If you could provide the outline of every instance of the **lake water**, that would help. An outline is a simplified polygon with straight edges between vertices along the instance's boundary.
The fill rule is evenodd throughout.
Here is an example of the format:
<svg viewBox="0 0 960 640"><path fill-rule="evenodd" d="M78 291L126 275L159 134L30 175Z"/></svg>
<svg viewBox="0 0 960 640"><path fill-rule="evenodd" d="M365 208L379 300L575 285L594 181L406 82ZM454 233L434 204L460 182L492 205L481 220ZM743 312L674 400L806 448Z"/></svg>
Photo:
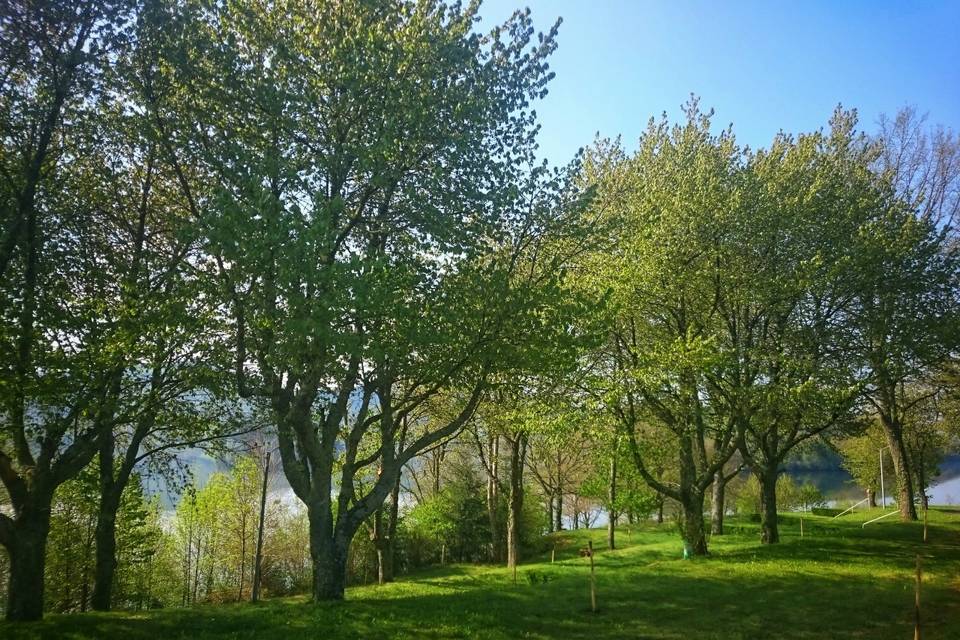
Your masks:
<svg viewBox="0 0 960 640"><path fill-rule="evenodd" d="M850 475L838 464L823 468L787 468L786 472L798 484L809 482L813 483L829 502L863 499L864 492L854 483ZM952 505L960 504L960 455L950 455L939 465L940 473L927 493L931 496L931 504ZM885 469L886 476L885 481L886 495L889 502L896 490L893 469Z"/></svg>

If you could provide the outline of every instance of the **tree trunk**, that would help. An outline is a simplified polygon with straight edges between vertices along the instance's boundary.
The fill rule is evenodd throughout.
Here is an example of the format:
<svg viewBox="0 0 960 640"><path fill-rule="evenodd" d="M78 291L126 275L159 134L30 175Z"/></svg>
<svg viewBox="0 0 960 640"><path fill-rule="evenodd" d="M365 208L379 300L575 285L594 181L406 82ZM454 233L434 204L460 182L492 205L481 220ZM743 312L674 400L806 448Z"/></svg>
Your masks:
<svg viewBox="0 0 960 640"><path fill-rule="evenodd" d="M713 484L711 510L711 535L724 535L723 527L725 511L725 487L726 483L722 469L715 474Z"/></svg>
<svg viewBox="0 0 960 640"><path fill-rule="evenodd" d="M664 497L660 494L658 501L657 514L656 521L658 525L663 524L664 520Z"/></svg>
<svg viewBox="0 0 960 640"><path fill-rule="evenodd" d="M313 564L312 597L315 602L334 600L343 600L345 590L347 558L349 543L341 533L334 531L329 505L323 504L311 508L308 505L308 514L310 522L310 551Z"/></svg>
<svg viewBox="0 0 960 640"><path fill-rule="evenodd" d="M703 514L704 510L704 494L698 491L692 490L686 494L681 502L682 511L681 532L684 545L684 553L685 557L704 556L708 554Z"/></svg>
<svg viewBox="0 0 960 640"><path fill-rule="evenodd" d="M881 414L881 420L894 464L895 473L897 478L898 492L897 501L902 521L917 521L917 514L914 502L914 490L912 480L912 470L902 436L902 427L889 418L884 418Z"/></svg>
<svg viewBox="0 0 960 640"><path fill-rule="evenodd" d="M761 489L761 544L773 544L779 542L779 535L777 519L776 489L779 473L777 468L763 470L757 474Z"/></svg>
<svg viewBox="0 0 960 640"><path fill-rule="evenodd" d="M50 526L50 510L51 496L32 496L32 500L24 506L13 524L10 543L8 547L9 563L9 579L8 584L6 617L7 621L24 621L39 620L43 615L46 544Z"/></svg>
<svg viewBox="0 0 960 640"><path fill-rule="evenodd" d="M377 578L379 586L385 584L386 580L386 562L385 558L386 554L386 550L387 536L384 530L383 515L383 509L381 508L374 513L373 524L371 539L374 545L377 561Z"/></svg>
<svg viewBox="0 0 960 640"><path fill-rule="evenodd" d="M492 562L498 562L502 561L501 546L501 534L498 509L499 503L499 481L498 477L499 467L499 446L500 436L494 435L489 437L488 446L488 459L489 469L487 481L487 509L491 535Z"/></svg>
<svg viewBox="0 0 960 640"><path fill-rule="evenodd" d="M563 530L562 522L563 506L563 496L561 488L558 486L555 496L556 506L554 515L555 519L554 526L554 530L558 532Z"/></svg>
<svg viewBox="0 0 960 640"><path fill-rule="evenodd" d="M526 444L526 435L518 434L511 440L510 471L510 492L508 514L507 541L507 567L514 568L519 562L520 521L522 516L523 500L523 468Z"/></svg>
<svg viewBox="0 0 960 640"><path fill-rule="evenodd" d="M617 496L616 492L617 474L617 456L616 445L614 449L611 459L609 475L608 500L609 507L607 532L608 548L612 550L615 549L615 528L618 515L615 507Z"/></svg>
<svg viewBox="0 0 960 640"><path fill-rule="evenodd" d="M548 533L552 534L555 532L554 523L554 498L552 494L547 496L547 511Z"/></svg>
<svg viewBox="0 0 960 640"><path fill-rule="evenodd" d="M866 489L866 497L868 501L868 506L872 508L877 507L876 492L872 489Z"/></svg>
<svg viewBox="0 0 960 640"><path fill-rule="evenodd" d="M112 603L112 590L117 563L116 556L116 518L119 508L121 491L117 491L117 487L113 487L109 490L102 491L98 511L95 535L96 543L96 549L94 579L94 587L92 599L92 609L100 611L109 611Z"/></svg>
<svg viewBox="0 0 960 640"><path fill-rule="evenodd" d="M395 572L395 539L398 520L399 506L400 479L398 475L392 490L388 515L388 521L386 531L386 538L383 550L382 557L378 556L378 562L380 567L379 574L385 584L394 580Z"/></svg>

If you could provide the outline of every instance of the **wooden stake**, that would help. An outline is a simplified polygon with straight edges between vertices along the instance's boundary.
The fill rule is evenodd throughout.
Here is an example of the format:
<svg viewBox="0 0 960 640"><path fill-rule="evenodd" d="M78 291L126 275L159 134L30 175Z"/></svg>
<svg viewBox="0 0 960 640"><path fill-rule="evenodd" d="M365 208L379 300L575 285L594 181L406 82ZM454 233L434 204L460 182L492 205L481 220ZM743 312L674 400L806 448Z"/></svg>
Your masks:
<svg viewBox="0 0 960 640"><path fill-rule="evenodd" d="M804 537L804 534L803 517L801 515L800 520L800 535L802 539Z"/></svg>
<svg viewBox="0 0 960 640"><path fill-rule="evenodd" d="M922 572L920 556L919 553L916 557L916 570L915 593L915 625L914 640L920 640L921 636L920 596L922 577Z"/></svg>
<svg viewBox="0 0 960 640"><path fill-rule="evenodd" d="M595 570L593 552L593 546L592 541L588 541L588 552L590 563L590 579L591 601L591 609L594 614L597 609L596 604L595 575Z"/></svg>
<svg viewBox="0 0 960 640"><path fill-rule="evenodd" d="M555 560L556 542L555 540L551 552L551 564L553 564Z"/></svg>

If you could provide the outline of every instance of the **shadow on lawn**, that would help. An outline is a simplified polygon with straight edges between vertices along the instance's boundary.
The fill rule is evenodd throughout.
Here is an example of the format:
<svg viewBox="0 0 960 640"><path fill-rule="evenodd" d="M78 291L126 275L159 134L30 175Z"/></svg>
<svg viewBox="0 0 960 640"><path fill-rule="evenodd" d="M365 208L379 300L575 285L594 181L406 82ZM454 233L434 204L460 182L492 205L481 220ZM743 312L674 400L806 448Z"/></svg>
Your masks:
<svg viewBox="0 0 960 640"><path fill-rule="evenodd" d="M373 588L346 602L312 605L301 599L272 600L259 606L231 605L174 610L138 615L128 614L53 616L38 625L0 628L8 638L121 638L125 640L172 638L498 638L751 638L906 637L911 629L912 597L897 580L863 577L792 574L780 576L753 576L736 570L717 572L714 563L674 561L660 566L655 573L624 576L613 572L598 574L599 614L590 613L585 572L561 576L547 586L526 584L473 588L453 571L448 577L434 576L426 583L406 581L388 589L425 592L381 598ZM949 627L929 629L926 638L946 637ZM861 623L865 606L873 612L867 625ZM437 587L452 585L457 589L437 591Z"/></svg>
<svg viewBox="0 0 960 640"><path fill-rule="evenodd" d="M713 556L695 561L680 560L676 541L659 529L632 534L630 543L613 552L597 546L597 587L600 612L589 612L588 563L577 555L577 546L602 535L596 532L578 533L553 565L547 561L519 567L516 586L507 570L456 565L429 570L385 588L363 587L349 590L347 602L311 604L303 598L269 600L259 605L222 605L139 613L90 614L51 616L38 624L0 626L1 638L158 640L186 638L280 639L507 638L822 638L826 637L903 638L912 633L914 560L917 553L924 555L934 577L924 587L924 639L951 638L960 626L960 607L954 592L960 552L957 530L931 524L931 543L919 543L916 524L893 523L883 529L862 529L859 523L809 519L804 539L798 538L798 519L790 517L783 524L784 541L778 545L758 546L748 523L743 523L742 534L712 538Z"/></svg>

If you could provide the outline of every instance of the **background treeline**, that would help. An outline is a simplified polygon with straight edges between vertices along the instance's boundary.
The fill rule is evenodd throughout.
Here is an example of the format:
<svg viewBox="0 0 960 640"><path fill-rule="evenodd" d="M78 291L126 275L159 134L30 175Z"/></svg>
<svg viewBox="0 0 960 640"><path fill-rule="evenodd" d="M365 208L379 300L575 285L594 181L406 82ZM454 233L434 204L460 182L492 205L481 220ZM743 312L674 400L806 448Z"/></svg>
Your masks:
<svg viewBox="0 0 960 640"><path fill-rule="evenodd" d="M777 510L818 506L823 497L782 477L784 465L814 443L830 443L869 496L878 490L870 456L888 455L900 517L916 520L941 457L957 447L960 146L954 133L930 126L910 108L864 133L854 111L839 108L820 131L778 135L763 149L744 147L691 97L679 122L653 118L631 151L617 140L598 140L562 169L537 162L535 103L546 95L558 26L537 35L526 11L484 34L478 31L477 7L432 2L103 0L6 3L0 18L0 542L7 618L33 620L45 612L180 605L306 592L316 601L342 599L348 582L391 581L396 573L437 562L518 562L552 543L542 533L608 521L609 547L615 547L616 522L671 521L688 556L704 555L731 508L758 513L764 543L778 543ZM198 482L189 472L199 450L222 461L224 470ZM177 497L175 509L164 509L156 496L160 486Z"/></svg>

